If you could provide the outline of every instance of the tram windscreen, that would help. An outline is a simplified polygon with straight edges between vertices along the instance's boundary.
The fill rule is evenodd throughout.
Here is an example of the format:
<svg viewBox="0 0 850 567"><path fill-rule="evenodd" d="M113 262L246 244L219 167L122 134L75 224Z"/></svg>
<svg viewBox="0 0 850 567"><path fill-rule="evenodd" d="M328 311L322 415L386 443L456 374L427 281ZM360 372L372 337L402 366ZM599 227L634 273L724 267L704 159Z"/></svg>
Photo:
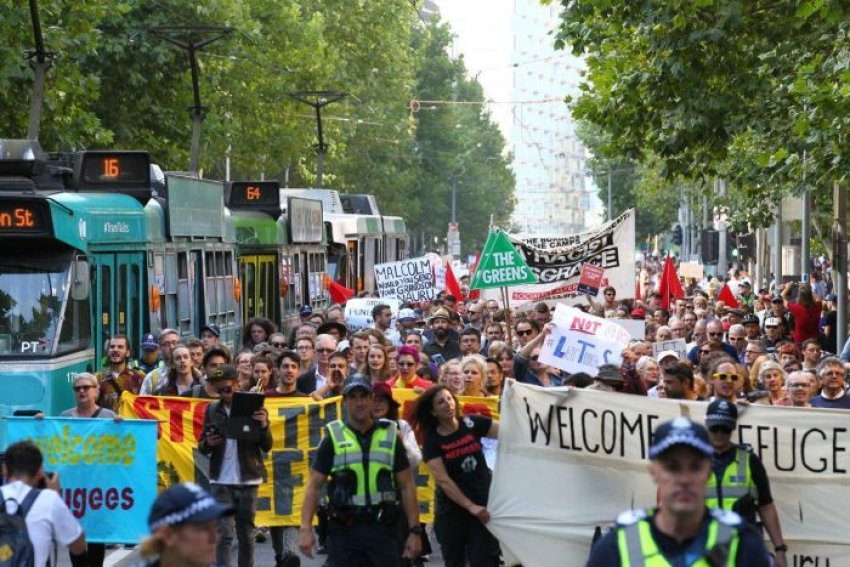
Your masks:
<svg viewBox="0 0 850 567"><path fill-rule="evenodd" d="M9 258L0 261L0 356L42 356L52 354L55 350L63 308L68 296L70 257L37 259Z"/></svg>

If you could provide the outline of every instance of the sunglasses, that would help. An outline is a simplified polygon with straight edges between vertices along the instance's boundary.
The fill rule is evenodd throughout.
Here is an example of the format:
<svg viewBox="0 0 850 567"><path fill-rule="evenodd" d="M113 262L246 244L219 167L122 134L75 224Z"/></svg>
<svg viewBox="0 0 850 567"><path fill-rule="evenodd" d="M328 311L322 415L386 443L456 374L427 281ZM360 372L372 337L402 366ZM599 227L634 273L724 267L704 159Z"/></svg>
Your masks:
<svg viewBox="0 0 850 567"><path fill-rule="evenodd" d="M707 335L710 336L722 336L722 332L718 332L712 333L713 332L708 332Z"/></svg>
<svg viewBox="0 0 850 567"><path fill-rule="evenodd" d="M724 373L716 372L712 374L712 377L721 381L737 381L740 377L740 375L735 373Z"/></svg>
<svg viewBox="0 0 850 567"><path fill-rule="evenodd" d="M412 362L397 362L397 366L402 367L411 367L416 365L416 363Z"/></svg>
<svg viewBox="0 0 850 567"><path fill-rule="evenodd" d="M323 348L321 349L316 349L317 352L320 353L326 354L335 352L335 350L333 349L327 349Z"/></svg>
<svg viewBox="0 0 850 567"><path fill-rule="evenodd" d="M533 333L533 329L529 329L525 330L518 330L516 331L518 336L528 336L532 334Z"/></svg>
<svg viewBox="0 0 850 567"><path fill-rule="evenodd" d="M79 386L73 386L73 390L76 392L84 392L94 388L96 387L92 385L81 385Z"/></svg>
<svg viewBox="0 0 850 567"><path fill-rule="evenodd" d="M731 434L733 430L729 427L721 425L715 425L708 428L711 433L720 433Z"/></svg>
<svg viewBox="0 0 850 567"><path fill-rule="evenodd" d="M270 343L272 347L279 348L284 348L287 346L285 342L273 342L271 343Z"/></svg>
<svg viewBox="0 0 850 567"><path fill-rule="evenodd" d="M233 387L231 386L225 386L223 387L216 387L216 391L220 393L221 394L228 394L233 392Z"/></svg>

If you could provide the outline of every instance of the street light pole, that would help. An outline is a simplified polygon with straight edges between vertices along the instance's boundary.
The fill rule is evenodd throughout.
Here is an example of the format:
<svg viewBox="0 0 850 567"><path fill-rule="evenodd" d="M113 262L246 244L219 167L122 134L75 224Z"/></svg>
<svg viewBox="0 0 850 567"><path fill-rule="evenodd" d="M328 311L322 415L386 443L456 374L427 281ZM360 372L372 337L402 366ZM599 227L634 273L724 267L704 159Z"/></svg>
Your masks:
<svg viewBox="0 0 850 567"><path fill-rule="evenodd" d="M195 173L199 171L199 159L201 132L207 109L201 103L199 80L200 73L197 58L197 52L216 41L232 34L235 28L218 26L186 25L188 26L160 26L146 29L147 32L174 46L186 50L189 58L193 91L193 104L189 109L193 122L193 127L190 151L189 170Z"/></svg>
<svg viewBox="0 0 850 567"><path fill-rule="evenodd" d="M299 91L287 93L291 98L308 105L315 109L317 125L317 132L318 142L315 147L317 152L317 175L316 184L317 188L322 188L323 167L327 146L324 141L321 114L321 108L345 97L347 93L328 90L323 91Z"/></svg>

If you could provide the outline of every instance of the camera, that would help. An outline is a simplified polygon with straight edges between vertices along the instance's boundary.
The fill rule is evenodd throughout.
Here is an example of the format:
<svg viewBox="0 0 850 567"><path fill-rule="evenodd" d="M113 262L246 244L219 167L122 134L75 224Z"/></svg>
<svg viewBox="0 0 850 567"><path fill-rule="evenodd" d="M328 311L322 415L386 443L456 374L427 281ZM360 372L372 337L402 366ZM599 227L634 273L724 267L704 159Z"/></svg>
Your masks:
<svg viewBox="0 0 850 567"><path fill-rule="evenodd" d="M215 424L211 424L207 426L205 434L208 436L209 435L217 435L221 436L222 434L220 429Z"/></svg>

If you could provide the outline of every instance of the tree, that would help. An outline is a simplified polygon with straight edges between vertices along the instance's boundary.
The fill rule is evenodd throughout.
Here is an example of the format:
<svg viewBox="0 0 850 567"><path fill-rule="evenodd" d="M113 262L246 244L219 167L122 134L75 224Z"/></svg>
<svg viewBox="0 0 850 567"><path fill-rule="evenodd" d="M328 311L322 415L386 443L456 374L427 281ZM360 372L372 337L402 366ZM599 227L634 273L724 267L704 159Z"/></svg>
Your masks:
<svg viewBox="0 0 850 567"><path fill-rule="evenodd" d="M850 157L847 149L850 52L842 45L850 25L845 21L846 3L815 0L799 2L673 0L669 2L627 1L562 1L564 8L557 44L585 57L588 65L587 81L574 107L574 114L599 126L606 135L609 153L641 161L655 155L666 179L680 175L693 180L717 175L729 180L732 190L726 202L736 222L763 225L770 221L769 204L783 194L799 190L804 171L810 184L824 191L833 181L846 179Z"/></svg>

